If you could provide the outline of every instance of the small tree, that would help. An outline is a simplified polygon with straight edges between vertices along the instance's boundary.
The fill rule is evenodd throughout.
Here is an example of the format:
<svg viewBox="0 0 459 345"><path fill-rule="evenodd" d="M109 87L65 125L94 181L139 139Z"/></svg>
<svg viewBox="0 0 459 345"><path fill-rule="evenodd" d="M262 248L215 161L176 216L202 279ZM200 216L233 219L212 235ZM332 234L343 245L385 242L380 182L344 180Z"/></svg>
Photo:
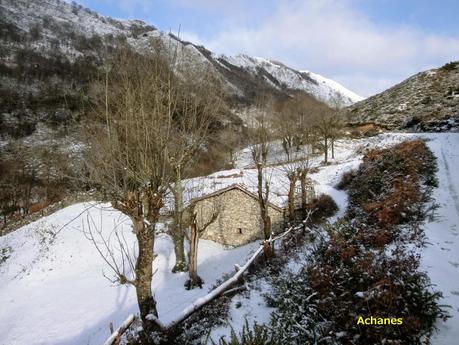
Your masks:
<svg viewBox="0 0 459 345"><path fill-rule="evenodd" d="M260 112L254 127L253 133L254 137L253 139L255 143L250 147L252 160L257 170L257 188L258 200L260 211L260 216L263 224L262 227L263 235L265 239L269 239L271 235L271 220L268 211L268 203L270 188L270 180L265 175L264 170L267 165L268 159L271 136L268 119L269 112L272 108L272 101L264 95L257 100L258 108ZM272 250L266 246L265 251L266 256L272 255Z"/></svg>
<svg viewBox="0 0 459 345"><path fill-rule="evenodd" d="M174 196L174 210L173 225L170 233L173 239L176 258L176 262L172 272L186 271L186 263L184 251L184 245L185 229L182 221L184 208L182 179L193 172L193 165L199 152L210 141L211 128L224 108L222 100L221 88L218 82L209 71L187 66L186 70L180 70L181 82L177 86L181 88L173 102L175 124L172 129L172 134L169 140L166 153L173 175L173 182L170 186Z"/></svg>
<svg viewBox="0 0 459 345"><path fill-rule="evenodd" d="M288 214L287 214L289 222L292 224L294 223L296 217L295 212L298 207L297 202L297 194L296 196L297 186L298 182L300 182L301 192L301 209L303 210L303 214L304 218L306 215L305 213L307 201L307 191L306 178L309 168L309 156L305 156L300 160L296 160L287 164L282 167L289 182L288 191L288 199L287 208Z"/></svg>
<svg viewBox="0 0 459 345"><path fill-rule="evenodd" d="M331 156L333 160L335 157L335 141L340 137L341 131L344 126L344 121L343 114L339 111L345 103L341 97L337 97L331 106L333 117L333 119L330 134Z"/></svg>
<svg viewBox="0 0 459 345"><path fill-rule="evenodd" d="M338 130L340 126L340 119L336 111L324 105L324 106L318 109L315 120L315 125L314 127L322 140L323 147L324 161L326 164L328 161L328 154L330 147L330 143L333 143L337 136ZM334 149L333 151L333 157L334 155Z"/></svg>
<svg viewBox="0 0 459 345"><path fill-rule="evenodd" d="M198 267L197 263L199 239L205 231L218 217L220 212L220 207L215 201L211 210L204 208L201 204L199 206L195 203L189 206L189 218L190 234L189 238L190 244L188 272L189 270L189 280L184 284L188 290L198 286L202 288L203 281L199 276L197 271Z"/></svg>
<svg viewBox="0 0 459 345"><path fill-rule="evenodd" d="M225 160L231 168L235 168L236 164L236 151L241 144L242 138L242 133L237 132L234 128L228 127L221 133L220 138L220 142L222 143L222 147L227 156Z"/></svg>
<svg viewBox="0 0 459 345"><path fill-rule="evenodd" d="M287 160L291 161L295 153L300 152L302 146L306 145L306 150L309 151L309 147L313 145L314 141L313 124L314 117L318 110L323 104L308 95L303 93L297 93L291 98L281 103L276 106L277 113L273 119L274 128L277 136L281 139L282 146L287 156Z"/></svg>

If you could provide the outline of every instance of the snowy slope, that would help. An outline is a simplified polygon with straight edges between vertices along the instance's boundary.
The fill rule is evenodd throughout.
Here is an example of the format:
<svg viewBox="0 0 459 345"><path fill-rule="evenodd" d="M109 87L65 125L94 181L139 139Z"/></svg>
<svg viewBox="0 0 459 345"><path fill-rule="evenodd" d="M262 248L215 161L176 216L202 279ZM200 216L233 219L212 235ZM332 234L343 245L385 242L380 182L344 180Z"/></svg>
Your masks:
<svg viewBox="0 0 459 345"><path fill-rule="evenodd" d="M13 233L0 238L0 248L10 257L0 265L0 345L7 345L62 344L60 345L101 344L109 335L109 323L113 322L116 328L130 313L138 313L134 288L127 286L114 286L104 277L103 273L110 277L110 271L97 252L94 246L84 235L86 216L77 216L94 203L74 205L22 228ZM188 276L184 273L172 275L171 270L175 262L172 240L166 235L159 235L155 243L155 251L158 255L153 266L158 270L154 277L153 289L158 301L158 311L163 321L168 322L181 312L186 306L197 298L206 294L211 285L225 273L234 272L234 263L244 264L247 256L258 244L251 244L227 251L220 245L210 241L201 240L199 246L199 273L205 281L204 289L185 290L183 285ZM135 248L136 242L130 228L130 221L107 205L99 205L90 209L89 213L97 224L101 224L105 236L111 233L114 224L120 224L120 231L125 235L128 242ZM50 231L54 232L76 217L76 219L62 230L53 242Z"/></svg>
<svg viewBox="0 0 459 345"><path fill-rule="evenodd" d="M336 95L343 98L346 104L350 104L358 102L365 98L353 92L337 82L331 79L327 78L315 73L307 71L301 71L302 73L306 73L311 79L315 80L324 93L326 93L325 97L328 97L328 99L332 99ZM347 99L351 102L346 102Z"/></svg>
<svg viewBox="0 0 459 345"><path fill-rule="evenodd" d="M266 81L279 88L283 87L293 90L300 90L310 94L316 98L331 105L339 104L340 105L349 105L355 103L364 99L364 98L347 89L340 84L332 80L311 72L305 71L298 71L287 66L279 62L258 57L252 57L244 54L240 54L235 56L221 56L221 58L231 64L239 67L254 74L260 73L260 69L266 71L272 78L265 77Z"/></svg>
<svg viewBox="0 0 459 345"><path fill-rule="evenodd" d="M450 307L446 308L452 317L445 322L437 322L438 332L433 333L431 341L432 345L456 345L459 338L459 181L454 175L459 166L459 155L457 149L459 145L459 134L399 134L384 134L368 139L340 142L339 156L334 165L322 167L318 173L312 175L313 179L332 196L340 207L340 215L345 210L347 203L347 193L342 194L333 187L339 180L342 173L358 167L361 161L363 151L375 147L386 147L408 139L419 138L428 139L427 144L438 159L438 172L439 186L434 190L433 198L439 205L434 219L424 224L427 246L418 250L421 256L421 269L427 272L432 282L434 290L443 292L443 299L439 302ZM270 319L269 315L274 309L268 308L259 296L270 292L270 286L262 279L250 289L248 296L237 296L233 299L230 309L230 316L227 325L214 329L211 334L215 342L223 336L228 340L233 329L237 334L242 331L246 318L251 326L253 322L262 323L269 323ZM293 259L293 271L299 265Z"/></svg>
<svg viewBox="0 0 459 345"><path fill-rule="evenodd" d="M40 27L40 38L31 46L44 55L49 53L56 54L56 39L57 41L57 48L64 55L72 61L79 56L84 56L89 52L81 50L79 46L63 38L68 33L72 36L79 34L91 38L96 36L103 39L115 37L125 37L128 43L135 48L141 51L149 48L151 39L158 38L172 51L179 47L178 51L185 59L200 63L205 63L210 66L209 62L193 45L185 45L174 36L159 30L152 26L140 20L123 20L102 16L91 10L78 5L72 5L61 0L35 0L31 2L27 0L5 0L0 5L4 10L9 21L14 22L18 29L28 33L34 27Z"/></svg>
<svg viewBox="0 0 459 345"><path fill-rule="evenodd" d="M323 155L316 155L309 157L309 167L319 167L319 172L308 175L312 180L316 194L326 193L339 200L345 200L345 193L334 188L343 173L358 166L364 150L371 148L389 146L411 137L412 134L383 134L376 137L361 139L348 139L335 141L335 159L329 159L330 165L322 166ZM207 176L183 180L185 191L184 195L185 201L205 195L227 187L234 184L241 184L256 195L258 186L257 171L252 161L250 147L247 147L236 153L236 168L216 172ZM279 140L268 144L269 153L267 160L268 165L264 170L264 178L270 182L270 190L269 201L280 207L285 207L288 197L289 181L286 174L293 167L287 163L287 157ZM292 158L298 160L304 160L306 156L300 154Z"/></svg>

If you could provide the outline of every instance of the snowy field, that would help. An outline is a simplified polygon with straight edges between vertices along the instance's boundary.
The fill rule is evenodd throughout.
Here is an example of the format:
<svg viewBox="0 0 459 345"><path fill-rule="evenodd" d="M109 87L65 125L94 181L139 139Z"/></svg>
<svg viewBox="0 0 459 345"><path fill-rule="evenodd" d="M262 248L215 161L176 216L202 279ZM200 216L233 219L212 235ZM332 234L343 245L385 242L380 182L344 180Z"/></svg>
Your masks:
<svg viewBox="0 0 459 345"><path fill-rule="evenodd" d="M114 286L103 275L110 276L110 272L93 245L83 234L84 223L81 217L63 229L52 242L49 231L57 230L87 208L89 204L82 203L68 207L50 216L22 228L0 239L0 248L13 248L11 255L0 267L0 279L2 283L0 289L0 344L5 345L23 344L102 344L109 335L109 323L113 322L116 328L130 313L138 312L134 288L127 286ZM158 301L158 311L163 321L167 322L176 316L186 306L195 299L206 294L211 285L224 273L234 271L234 263L244 263L248 253L259 245L255 243L229 250L214 242L202 240L199 245L199 272L205 282L204 288L187 291L182 287L187 277L186 273L172 274L171 270L175 262L172 242L166 234L158 235L155 245L155 251L158 256L155 260L154 265L157 272L154 277L153 289ZM102 215L104 235L108 235L112 230L114 223L122 224L127 239L134 243L134 237L130 230L129 221L106 205L92 207L89 212L97 223Z"/></svg>
<svg viewBox="0 0 459 345"><path fill-rule="evenodd" d="M83 211L90 206L89 214L100 227L105 235L109 235L116 224L135 249L135 243L128 219L105 204L91 203L73 205L0 238L0 345L61 344L100 344L108 337L110 321L116 327L131 313L138 313L134 288L126 286L115 286L103 276L111 273L93 245L85 236L87 214ZM459 181L454 173L459 167L459 134L427 134L422 136L431 139L428 143L438 159L440 185L433 195L440 205L436 219L425 226L429 244L423 251L423 266L429 272L433 282L444 294L444 303L450 305L453 318L439 325L440 331L435 337L435 344L454 344L459 337L459 244L457 224L459 220ZM175 260L172 242L166 234L159 234L155 244L156 257L154 264L155 273L153 287L158 303L158 312L163 323L170 321L195 299L204 295L222 274L233 272L235 263L243 264L259 243L230 249L210 241L200 240L198 270L205 282L204 288L187 291L182 287L188 275L170 273ZM386 146L414 136L406 134L386 134L368 139L339 141L335 158L330 165L321 167L318 173L311 175L317 191L330 194L341 207L338 216L343 214L347 201L346 194L333 188L343 173L358 166L364 149L377 146ZM249 297L235 296L231 304L228 327L220 327L212 333L216 338L230 333L230 325L239 332L246 317L249 322L268 322L271 310L265 307L262 294L270 289L265 282L259 281L257 288L249 290ZM243 150L240 155L237 169L215 173L207 177L187 181L188 188L195 187L197 194L203 187L207 192L235 183L252 184L256 173L250 166L247 153ZM285 201L288 186L283 167L276 165L267 170L273 185L273 199L280 203ZM279 162L283 158L279 149L274 156ZM320 157L311 162L312 166L320 165ZM62 229L54 240L51 233Z"/></svg>

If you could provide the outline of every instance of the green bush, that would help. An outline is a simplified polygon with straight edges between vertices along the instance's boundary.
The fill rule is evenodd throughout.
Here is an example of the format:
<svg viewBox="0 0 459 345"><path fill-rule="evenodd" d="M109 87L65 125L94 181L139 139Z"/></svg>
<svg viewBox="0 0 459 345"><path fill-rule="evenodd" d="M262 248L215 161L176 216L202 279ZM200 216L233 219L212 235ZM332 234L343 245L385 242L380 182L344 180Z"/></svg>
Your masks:
<svg viewBox="0 0 459 345"><path fill-rule="evenodd" d="M256 322L251 328L246 319L246 322L242 330L238 336L232 328L231 336L229 340L225 340L223 337L219 339L218 345L279 345L290 344L283 341L286 339L281 340L280 336L274 333L267 327L263 325L258 325ZM212 345L217 345L216 344L212 339Z"/></svg>

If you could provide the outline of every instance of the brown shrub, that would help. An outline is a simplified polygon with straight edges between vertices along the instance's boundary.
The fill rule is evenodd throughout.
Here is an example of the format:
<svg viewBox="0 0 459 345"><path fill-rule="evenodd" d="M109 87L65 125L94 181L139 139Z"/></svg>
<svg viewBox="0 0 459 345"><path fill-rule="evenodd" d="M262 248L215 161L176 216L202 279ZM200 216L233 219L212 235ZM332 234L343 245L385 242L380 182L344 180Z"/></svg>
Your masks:
<svg viewBox="0 0 459 345"><path fill-rule="evenodd" d="M345 190L349 187L356 175L356 171L354 169L343 174L340 181L337 185L336 188L340 190Z"/></svg>
<svg viewBox="0 0 459 345"><path fill-rule="evenodd" d="M30 214L41 211L43 209L49 206L49 202L46 200L45 200L32 204L29 208L29 214Z"/></svg>
<svg viewBox="0 0 459 345"><path fill-rule="evenodd" d="M331 196L324 194L322 194L317 197L307 204L306 209L313 212L310 219L314 222L319 222L325 219L334 215L338 210L338 206Z"/></svg>

